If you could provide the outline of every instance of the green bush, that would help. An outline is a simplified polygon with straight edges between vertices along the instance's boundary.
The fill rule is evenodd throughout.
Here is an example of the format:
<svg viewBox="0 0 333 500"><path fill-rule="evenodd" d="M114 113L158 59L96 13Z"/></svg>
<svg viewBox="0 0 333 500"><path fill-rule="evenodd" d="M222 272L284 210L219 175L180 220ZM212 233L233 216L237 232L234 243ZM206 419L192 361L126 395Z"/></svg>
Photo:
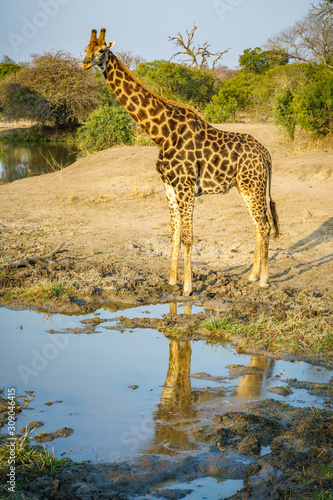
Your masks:
<svg viewBox="0 0 333 500"><path fill-rule="evenodd" d="M252 49L245 49L242 55L239 56L239 64L242 69L256 74L263 74L268 70L277 66L284 65L289 62L289 57L281 51L269 50L263 50L259 47Z"/></svg>
<svg viewBox="0 0 333 500"><path fill-rule="evenodd" d="M219 123L223 121L227 121L235 117L236 111L243 110L248 107L252 107L251 95L252 97L254 85L260 77L260 76L247 73L239 73L234 77L224 82L221 86L218 93L212 97L211 102L205 107L204 114L205 119L214 123Z"/></svg>
<svg viewBox="0 0 333 500"><path fill-rule="evenodd" d="M11 74L16 73L20 68L20 66L7 56L3 56L3 58L0 63L0 80Z"/></svg>
<svg viewBox="0 0 333 500"><path fill-rule="evenodd" d="M276 93L274 105L274 115L275 123L283 128L291 140L295 139L294 138L296 125L296 119L293 107L293 94L289 88L284 90L280 90Z"/></svg>
<svg viewBox="0 0 333 500"><path fill-rule="evenodd" d="M212 123L219 123L231 121L235 119L237 108L237 102L235 98L231 97L223 105L218 103L210 102L207 106L204 111L204 119Z"/></svg>
<svg viewBox="0 0 333 500"><path fill-rule="evenodd" d="M87 154L102 150L119 145L132 145L134 138L133 122L126 110L118 105L113 105L105 104L95 109L89 116L86 124L79 129L77 139L77 144L83 153Z"/></svg>
<svg viewBox="0 0 333 500"><path fill-rule="evenodd" d="M303 130L308 131L317 137L322 138L333 131L333 75L325 66L317 64L307 63L294 65L294 72L288 71L285 75L284 82L280 81L275 91L274 110L274 115L275 123L283 128L291 139L294 139L295 129L298 127Z"/></svg>
<svg viewBox="0 0 333 500"><path fill-rule="evenodd" d="M322 66L309 64L306 70L303 81L299 90L295 95L293 101L293 107L297 122L301 128L310 132L318 138L323 138L329 133L333 132L333 74Z"/></svg>
<svg viewBox="0 0 333 500"><path fill-rule="evenodd" d="M179 64L162 60L154 60L156 61L140 64L135 72L139 79L155 92L167 98L192 105L201 108L205 107L216 92L219 82L211 72L203 71L189 67L184 64Z"/></svg>

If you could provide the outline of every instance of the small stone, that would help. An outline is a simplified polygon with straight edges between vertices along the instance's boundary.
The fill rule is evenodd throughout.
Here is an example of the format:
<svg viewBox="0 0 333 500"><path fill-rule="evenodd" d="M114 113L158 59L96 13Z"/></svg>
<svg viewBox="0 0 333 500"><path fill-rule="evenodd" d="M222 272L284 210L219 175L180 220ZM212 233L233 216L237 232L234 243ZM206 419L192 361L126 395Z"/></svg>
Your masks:
<svg viewBox="0 0 333 500"><path fill-rule="evenodd" d="M96 326L100 324L100 323L104 323L106 321L105 319L101 319L97 317L93 317L95 318L90 318L82 320L79 321L83 324L84 324Z"/></svg>
<svg viewBox="0 0 333 500"><path fill-rule="evenodd" d="M36 421L31 421L27 426L20 429L21 434L22 433L25 433L33 429L39 428L40 427L44 425L42 422Z"/></svg>

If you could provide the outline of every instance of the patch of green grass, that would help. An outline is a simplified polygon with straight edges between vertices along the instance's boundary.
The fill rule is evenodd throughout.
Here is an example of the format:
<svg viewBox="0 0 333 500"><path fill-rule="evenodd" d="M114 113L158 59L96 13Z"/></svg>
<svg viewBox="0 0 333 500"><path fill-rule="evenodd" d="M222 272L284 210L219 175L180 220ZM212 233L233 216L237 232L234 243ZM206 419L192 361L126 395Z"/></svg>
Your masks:
<svg viewBox="0 0 333 500"><path fill-rule="evenodd" d="M294 352L301 352L305 350L310 350L316 353L333 351L333 334L327 319L323 317L304 318L291 313L286 319L282 320L271 318L260 318L252 322L245 322L235 319L230 316L226 317L216 317L208 318L201 326L209 330L220 337L226 340L233 336L243 340L244 345L249 344L263 344L271 350L290 350Z"/></svg>
<svg viewBox="0 0 333 500"><path fill-rule="evenodd" d="M38 446L36 447L31 445L32 439L25 435L15 441L15 474L17 482L17 490L19 490L20 486L35 479L36 476L47 474L53 475L63 468L67 460L66 458L62 459L58 459L44 447ZM10 466L8 462L11 457L11 451L7 444L3 444L0 448L0 488L1 498L14 498L13 494L8 492L6 485L8 479L7 476Z"/></svg>
<svg viewBox="0 0 333 500"><path fill-rule="evenodd" d="M50 234L43 230L39 230L39 231L32 232L27 236L30 238L34 238L43 237L50 236L48 235Z"/></svg>
<svg viewBox="0 0 333 500"><path fill-rule="evenodd" d="M329 479L333 480L333 466L331 465L330 465L326 467L323 467L323 476L325 479Z"/></svg>
<svg viewBox="0 0 333 500"><path fill-rule="evenodd" d="M39 299L51 299L57 297L66 295L70 295L73 293L72 284L66 285L60 281L54 281L45 279L40 281L35 285L25 289L20 287L11 290L9 294L4 296L4 300L10 300Z"/></svg>
<svg viewBox="0 0 333 500"><path fill-rule="evenodd" d="M321 490L322 491L317 491L312 498L314 500L333 500L333 494L329 492L325 492Z"/></svg>

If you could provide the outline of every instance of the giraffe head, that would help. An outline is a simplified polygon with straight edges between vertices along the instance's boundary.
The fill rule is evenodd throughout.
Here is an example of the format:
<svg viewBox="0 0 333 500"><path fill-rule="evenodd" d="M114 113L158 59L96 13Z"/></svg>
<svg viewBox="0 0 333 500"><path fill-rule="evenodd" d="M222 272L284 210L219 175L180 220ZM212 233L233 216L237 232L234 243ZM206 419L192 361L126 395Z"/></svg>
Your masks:
<svg viewBox="0 0 333 500"><path fill-rule="evenodd" d="M94 28L92 31L90 40L89 44L85 49L86 55L82 67L84 69L88 69L94 65L102 66L106 58L108 50L112 48L115 42L114 41L107 44L105 41L105 33L106 31L104 27L103 29L101 29L99 38L97 40L97 32Z"/></svg>

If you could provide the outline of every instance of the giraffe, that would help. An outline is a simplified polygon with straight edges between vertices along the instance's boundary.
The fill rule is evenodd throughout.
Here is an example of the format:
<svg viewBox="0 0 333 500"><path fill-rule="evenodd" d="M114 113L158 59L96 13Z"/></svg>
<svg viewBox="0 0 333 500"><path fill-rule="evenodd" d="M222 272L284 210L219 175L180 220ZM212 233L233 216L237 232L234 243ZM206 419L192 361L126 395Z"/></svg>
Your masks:
<svg viewBox="0 0 333 500"><path fill-rule="evenodd" d="M133 118L158 146L159 151L156 167L163 181L170 212L172 245L171 260L170 285L177 285L178 262L180 247L182 243L184 258L184 297L192 294L191 252L192 246L194 198L206 194L225 194L233 187L237 188L249 211L255 226L255 238L254 261L249 280L254 281L260 278L259 285L264 288L268 286L268 254L270 230L274 229L274 236L278 236L279 230L276 208L271 196L271 180L272 170L270 154L265 147L249 134L226 132L217 129L203 120L198 112L191 107L169 100L151 91L137 79L111 51L115 42L105 43L105 27L97 38L97 30L92 30L89 44L85 49L86 54L82 66L86 70L97 64L118 99Z"/></svg>

